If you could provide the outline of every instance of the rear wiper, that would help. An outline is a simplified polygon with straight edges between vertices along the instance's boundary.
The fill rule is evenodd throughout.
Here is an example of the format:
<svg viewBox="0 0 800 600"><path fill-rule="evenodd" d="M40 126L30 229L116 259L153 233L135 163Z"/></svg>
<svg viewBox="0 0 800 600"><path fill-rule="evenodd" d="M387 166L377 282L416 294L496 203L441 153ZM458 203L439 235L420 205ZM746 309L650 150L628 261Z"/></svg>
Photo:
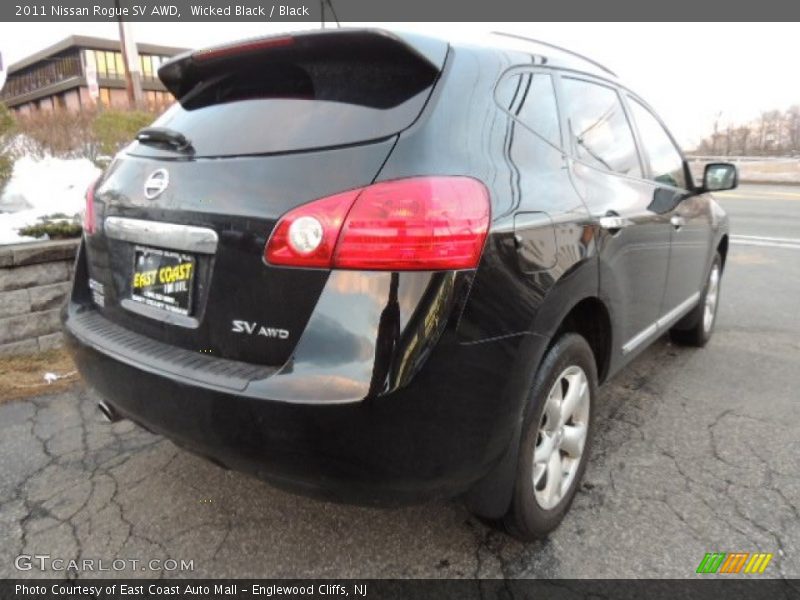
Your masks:
<svg viewBox="0 0 800 600"><path fill-rule="evenodd" d="M140 130L137 134L136 138L140 143L160 145L167 145L174 148L179 151L193 153L194 151L190 140L185 137L182 133L165 127L147 127Z"/></svg>

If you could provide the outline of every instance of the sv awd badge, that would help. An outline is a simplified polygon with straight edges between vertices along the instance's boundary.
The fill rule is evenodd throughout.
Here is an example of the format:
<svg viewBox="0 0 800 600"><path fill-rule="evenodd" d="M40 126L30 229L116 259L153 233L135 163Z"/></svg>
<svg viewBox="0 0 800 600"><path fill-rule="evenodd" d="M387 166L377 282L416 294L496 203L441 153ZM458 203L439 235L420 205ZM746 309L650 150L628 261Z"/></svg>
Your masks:
<svg viewBox="0 0 800 600"><path fill-rule="evenodd" d="M256 322L252 322L240 320L232 320L232 332L237 333L245 333L249 335L254 335L263 336L269 338L284 339L288 339L289 335L288 330L264 326L259 326Z"/></svg>

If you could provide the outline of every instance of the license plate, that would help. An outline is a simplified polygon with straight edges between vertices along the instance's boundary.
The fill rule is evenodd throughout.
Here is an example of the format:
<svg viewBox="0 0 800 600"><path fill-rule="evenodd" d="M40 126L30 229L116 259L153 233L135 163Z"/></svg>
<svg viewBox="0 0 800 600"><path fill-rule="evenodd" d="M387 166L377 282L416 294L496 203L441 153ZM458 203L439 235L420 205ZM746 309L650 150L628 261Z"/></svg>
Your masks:
<svg viewBox="0 0 800 600"><path fill-rule="evenodd" d="M196 266L195 256L167 250L136 246L131 284L131 299L158 308L187 316L191 312L193 283Z"/></svg>

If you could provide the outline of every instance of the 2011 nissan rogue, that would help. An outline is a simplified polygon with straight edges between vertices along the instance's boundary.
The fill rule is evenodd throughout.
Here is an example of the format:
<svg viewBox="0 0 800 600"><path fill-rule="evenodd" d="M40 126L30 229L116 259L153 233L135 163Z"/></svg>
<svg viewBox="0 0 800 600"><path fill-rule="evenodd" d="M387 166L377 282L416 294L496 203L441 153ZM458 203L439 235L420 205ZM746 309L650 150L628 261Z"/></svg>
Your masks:
<svg viewBox="0 0 800 600"><path fill-rule="evenodd" d="M601 65L558 47L502 34L473 45L357 28L271 37L187 53L164 63L158 76L178 102L120 153L87 194L84 230L70 301L62 314L69 344L84 379L105 399L100 406L111 419L125 417L227 467L247 471L287 488L340 501L396 505L428 498L462 496L472 511L524 539L548 534L563 519L586 467L599 386L667 330L676 341L703 346L712 334L728 244L728 218L707 192L736 186L736 169L725 163L707 165L703 185L695 185L681 151L650 107Z"/></svg>

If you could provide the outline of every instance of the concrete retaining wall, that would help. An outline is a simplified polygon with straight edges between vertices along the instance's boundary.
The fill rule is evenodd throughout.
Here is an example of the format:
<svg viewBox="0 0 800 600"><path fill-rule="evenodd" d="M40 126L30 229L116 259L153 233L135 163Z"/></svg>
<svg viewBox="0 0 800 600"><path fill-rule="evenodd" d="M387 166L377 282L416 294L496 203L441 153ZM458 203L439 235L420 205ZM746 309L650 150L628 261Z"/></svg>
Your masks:
<svg viewBox="0 0 800 600"><path fill-rule="evenodd" d="M52 241L0 246L0 355L35 353L60 346L63 342L59 318L59 311L69 292L75 254L80 240Z"/></svg>

